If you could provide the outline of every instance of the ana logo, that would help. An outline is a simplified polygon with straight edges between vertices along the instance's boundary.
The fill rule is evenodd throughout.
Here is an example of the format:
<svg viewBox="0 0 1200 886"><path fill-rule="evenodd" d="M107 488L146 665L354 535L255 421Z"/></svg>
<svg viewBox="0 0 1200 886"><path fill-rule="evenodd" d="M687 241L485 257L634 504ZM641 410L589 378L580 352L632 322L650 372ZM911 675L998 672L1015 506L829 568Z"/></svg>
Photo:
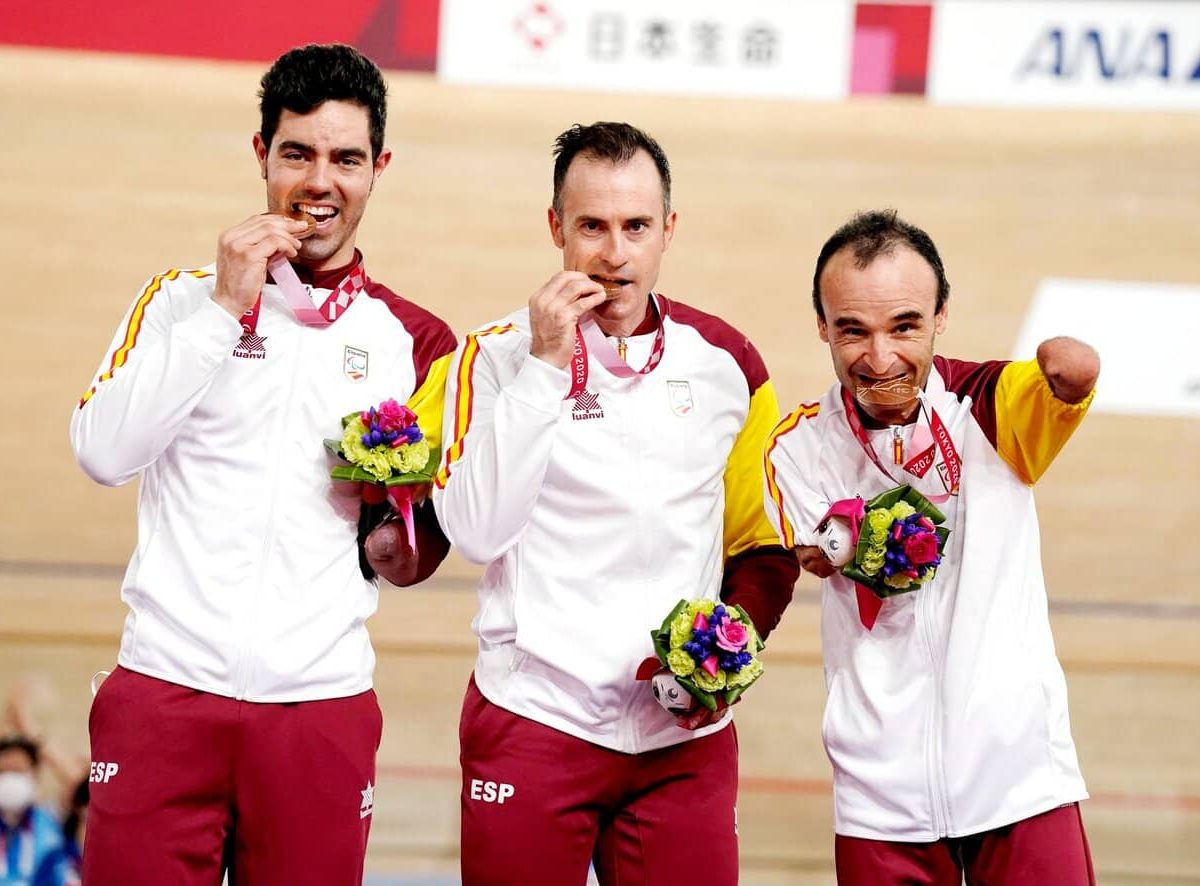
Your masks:
<svg viewBox="0 0 1200 886"><path fill-rule="evenodd" d="M362 798L360 810L360 819L365 818L373 813L374 795L374 785L368 780L366 788L360 792Z"/></svg>
<svg viewBox="0 0 1200 886"><path fill-rule="evenodd" d="M1039 35L1028 51L1017 72L1020 79L1041 75L1057 79L1076 80L1095 77L1108 81L1127 81L1153 79L1164 81L1200 80L1200 56L1188 52L1190 47L1179 45L1183 39L1168 30L1153 27L1143 30L1127 25L1110 31L1090 26L1074 33L1062 27L1049 27Z"/></svg>
<svg viewBox="0 0 1200 886"><path fill-rule="evenodd" d="M479 800L486 803L496 803L502 806L507 799L512 797L515 792L514 786L508 783L471 779L470 798L474 800Z"/></svg>
<svg viewBox="0 0 1200 886"><path fill-rule="evenodd" d="M104 762L94 761L90 763L89 783L107 783L119 772L119 764L112 762Z"/></svg>
<svg viewBox="0 0 1200 886"><path fill-rule="evenodd" d="M667 380L667 388L669 401L672 412L678 416L688 415L694 408L689 381Z"/></svg>
<svg viewBox="0 0 1200 886"><path fill-rule="evenodd" d="M245 331L234 349L232 356L247 359L266 359L264 344L266 337Z"/></svg>
<svg viewBox="0 0 1200 886"><path fill-rule="evenodd" d="M585 390L576 396L572 414L573 420L582 420L599 419L604 417L604 412L598 401L598 395Z"/></svg>
<svg viewBox="0 0 1200 886"><path fill-rule="evenodd" d="M344 364L343 369L345 377L353 382L361 382L367 378L368 368L368 352L346 345L344 351Z"/></svg>

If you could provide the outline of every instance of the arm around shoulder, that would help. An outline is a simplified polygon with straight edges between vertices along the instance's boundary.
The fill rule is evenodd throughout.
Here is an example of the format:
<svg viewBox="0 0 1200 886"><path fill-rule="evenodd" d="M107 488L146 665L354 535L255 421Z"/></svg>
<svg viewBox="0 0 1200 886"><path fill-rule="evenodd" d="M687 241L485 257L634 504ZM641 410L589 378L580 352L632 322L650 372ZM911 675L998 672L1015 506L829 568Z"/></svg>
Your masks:
<svg viewBox="0 0 1200 886"><path fill-rule="evenodd" d="M1095 349L1083 342L1073 338L1063 336L1048 339L1040 344L1037 351L1037 362L1055 397L1068 404L1076 404L1085 400L1095 387L1100 369L1100 358Z"/></svg>

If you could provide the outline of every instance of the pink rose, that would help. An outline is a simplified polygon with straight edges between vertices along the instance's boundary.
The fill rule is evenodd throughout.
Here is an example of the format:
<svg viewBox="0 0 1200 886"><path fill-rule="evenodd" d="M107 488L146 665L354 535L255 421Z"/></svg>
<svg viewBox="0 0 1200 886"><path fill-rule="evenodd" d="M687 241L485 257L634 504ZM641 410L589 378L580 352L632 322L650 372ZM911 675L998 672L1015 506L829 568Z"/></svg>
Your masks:
<svg viewBox="0 0 1200 886"><path fill-rule="evenodd" d="M415 413L406 406L400 404L394 399L389 399L382 402L377 410L379 428L386 432L404 429L411 425L415 419Z"/></svg>
<svg viewBox="0 0 1200 886"><path fill-rule="evenodd" d="M749 635L745 626L738 622L728 621L716 628L716 645L723 650L730 652L740 652L748 643Z"/></svg>
<svg viewBox="0 0 1200 886"><path fill-rule="evenodd" d="M913 566L922 566L934 562L938 555L938 537L933 533L918 533L908 537L904 543L904 552Z"/></svg>
<svg viewBox="0 0 1200 886"><path fill-rule="evenodd" d="M716 655L709 655L701 664L702 669L711 676L715 677L719 669L718 659Z"/></svg>
<svg viewBox="0 0 1200 886"><path fill-rule="evenodd" d="M702 631L707 631L709 626L708 620L707 619L703 612L697 612L693 622L693 630Z"/></svg>

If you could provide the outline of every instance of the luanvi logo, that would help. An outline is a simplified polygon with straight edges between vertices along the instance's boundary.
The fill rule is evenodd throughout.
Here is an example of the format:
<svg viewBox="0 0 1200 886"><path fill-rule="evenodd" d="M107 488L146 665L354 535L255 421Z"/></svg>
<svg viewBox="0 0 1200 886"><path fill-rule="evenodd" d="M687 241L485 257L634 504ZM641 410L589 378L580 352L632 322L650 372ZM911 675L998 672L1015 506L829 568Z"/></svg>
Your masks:
<svg viewBox="0 0 1200 886"><path fill-rule="evenodd" d="M599 419L604 417L604 412L598 401L598 395L585 390L576 396L572 412L572 420L580 420Z"/></svg>
<svg viewBox="0 0 1200 886"><path fill-rule="evenodd" d="M265 349L264 345L266 337L249 332L245 332L235 347L232 356L247 359L265 359Z"/></svg>

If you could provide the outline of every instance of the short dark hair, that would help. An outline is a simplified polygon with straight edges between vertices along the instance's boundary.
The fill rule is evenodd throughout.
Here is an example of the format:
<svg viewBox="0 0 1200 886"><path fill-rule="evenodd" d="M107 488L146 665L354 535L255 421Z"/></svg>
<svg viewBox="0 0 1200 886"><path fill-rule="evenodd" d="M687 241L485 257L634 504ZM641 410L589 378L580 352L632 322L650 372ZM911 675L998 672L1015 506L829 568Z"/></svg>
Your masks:
<svg viewBox="0 0 1200 886"><path fill-rule="evenodd" d="M375 64L352 47L342 44L309 44L288 51L278 58L262 78L259 91L261 118L260 132L263 142L270 147L284 109L300 114L309 113L327 101L334 100L346 101L361 105L368 110L370 139L373 160L378 158L383 149L387 110L387 90L381 71Z"/></svg>
<svg viewBox="0 0 1200 886"><path fill-rule="evenodd" d="M895 209L860 212L834 232L821 249L814 272L812 295L814 309L821 320L825 319L820 293L820 279L827 262L843 248L852 248L856 266L860 269L866 268L881 254L892 254L897 245L906 245L925 259L934 272L937 280L936 312L940 312L949 298L950 288L939 253L931 238L925 231L900 219Z"/></svg>
<svg viewBox="0 0 1200 886"><path fill-rule="evenodd" d="M40 748L37 742L23 734L15 733L0 737L0 754L13 749L24 752L28 757L35 768L40 764Z"/></svg>
<svg viewBox="0 0 1200 886"><path fill-rule="evenodd" d="M640 149L646 151L655 163L660 177L663 195L664 217L670 213L671 197L671 175L667 157L658 142L645 132L627 123L619 122L597 122L587 126L575 124L556 138L552 154L555 158L553 177L553 210L560 215L562 211L562 187L572 161L579 155L610 161L615 165L629 162Z"/></svg>

